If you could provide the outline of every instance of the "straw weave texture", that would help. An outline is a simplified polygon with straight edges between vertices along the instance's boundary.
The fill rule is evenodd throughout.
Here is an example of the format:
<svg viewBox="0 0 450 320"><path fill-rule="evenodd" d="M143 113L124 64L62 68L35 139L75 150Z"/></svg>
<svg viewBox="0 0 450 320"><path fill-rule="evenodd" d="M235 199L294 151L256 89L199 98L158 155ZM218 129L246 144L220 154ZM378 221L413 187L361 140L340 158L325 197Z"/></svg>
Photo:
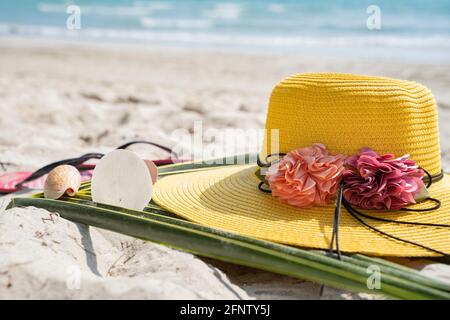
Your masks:
<svg viewBox="0 0 450 320"><path fill-rule="evenodd" d="M361 147L370 147L380 153L408 154L433 175L441 171L436 105L434 98L428 89L416 83L385 78L337 74L303 74L287 78L276 86L271 96L267 118L266 129L279 129L280 148L275 152L286 152L318 142L325 144L330 151L349 155L357 153ZM282 203L277 199L257 189L259 181L255 174L255 165L240 165L174 175L163 178L155 184L153 199L157 204L170 211L197 223L249 236L297 246L324 249L328 248L332 232L334 205L304 209L293 207ZM432 252L382 236L359 223L343 209L339 231L341 251L383 256L437 256ZM446 228L415 226L376 221L364 220L384 232L445 252L450 253L450 229ZM450 177L446 174L444 179L433 184L429 190L432 197L439 199L443 206L436 211L416 213L400 211L392 212L364 211L368 214L401 221L412 221L426 223L450 224ZM267 148L262 151L262 156L275 150L266 137ZM417 208L424 208L434 204L424 203L413 206Z"/></svg>
<svg viewBox="0 0 450 320"><path fill-rule="evenodd" d="M387 78L342 74L301 74L286 78L274 88L270 100L266 123L266 138L261 155L279 152L288 152L294 149L311 145L317 142L325 144L330 151L347 155L356 154L361 147L370 147L379 153L392 153L398 156L408 154L420 165L434 175L441 171L439 139L436 102L430 90L418 83ZM279 130L279 151L271 143L270 134L273 129Z"/></svg>

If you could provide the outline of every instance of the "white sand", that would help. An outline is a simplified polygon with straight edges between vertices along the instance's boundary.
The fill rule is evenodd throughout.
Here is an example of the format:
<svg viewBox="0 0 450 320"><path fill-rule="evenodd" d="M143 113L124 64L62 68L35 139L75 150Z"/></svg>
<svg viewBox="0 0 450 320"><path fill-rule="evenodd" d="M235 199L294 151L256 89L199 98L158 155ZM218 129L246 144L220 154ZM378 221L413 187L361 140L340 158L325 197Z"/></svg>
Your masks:
<svg viewBox="0 0 450 320"><path fill-rule="evenodd" d="M0 298L51 298L102 299L106 298L123 299L143 298L148 299L249 299L248 295L240 288L232 284L221 272L189 254L169 249L163 246L70 222L42 209L32 209L14 208L2 214L0 228L2 249L0 253Z"/></svg>
<svg viewBox="0 0 450 320"><path fill-rule="evenodd" d="M171 134L175 129L184 128L192 132L194 120L202 120L205 128L263 128L268 97L274 84L285 76L300 72L334 71L391 76L421 82L432 89L440 106L441 138L444 168L450 168L450 92L449 65L401 63L292 55L221 52L203 50L169 49L111 45L84 45L5 39L0 42L0 167L0 172L36 168L49 162L94 151L105 152L122 143L134 139L147 139L171 146ZM25 208L0 213L0 298L207 298L212 299L259 298L318 299L319 285L269 273L195 257L185 253L93 228L87 228L56 217L52 221L46 220L50 214L44 210ZM368 295L352 294L328 288L323 299L342 299L374 298ZM449 266L435 264L426 266L425 272L448 280ZM80 270L81 288L73 290L73 274L76 267ZM152 157L162 157L165 153L154 151ZM426 261L417 266L423 268Z"/></svg>

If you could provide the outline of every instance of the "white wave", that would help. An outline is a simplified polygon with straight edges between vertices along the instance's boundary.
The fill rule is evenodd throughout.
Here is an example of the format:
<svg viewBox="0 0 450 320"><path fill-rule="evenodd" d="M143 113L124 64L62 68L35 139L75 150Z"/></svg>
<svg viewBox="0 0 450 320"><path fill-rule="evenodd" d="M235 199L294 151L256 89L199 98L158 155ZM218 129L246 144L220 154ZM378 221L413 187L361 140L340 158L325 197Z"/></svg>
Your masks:
<svg viewBox="0 0 450 320"><path fill-rule="evenodd" d="M147 28L151 28L155 29L160 28L185 29L208 29L213 27L215 23L211 20L203 19L157 19L146 17L140 19L141 26Z"/></svg>
<svg viewBox="0 0 450 320"><path fill-rule="evenodd" d="M11 26L6 24L0 24L0 34L9 34L13 33L11 31Z"/></svg>
<svg viewBox="0 0 450 320"><path fill-rule="evenodd" d="M337 37L315 36L277 36L232 34L225 34L206 32L170 31L165 32L148 30L140 30L89 28L78 30L70 30L58 27L30 25L8 24L0 24L0 35L17 35L51 37L86 39L97 39L130 41L137 40L152 42L166 42L182 44L219 45L219 46L266 47L274 48L278 47L295 48L358 48L362 50L368 50L384 48L423 49L432 49L436 48L450 50L450 36L432 36L427 38L388 36L375 36L371 37L357 36Z"/></svg>
<svg viewBox="0 0 450 320"><path fill-rule="evenodd" d="M142 16L149 15L155 12L160 11L168 10L172 8L172 4L165 2L156 2L136 1L130 6L113 5L109 6L103 5L79 5L82 14L100 15L109 16ZM67 8L69 4L38 3L38 10L43 13L65 13Z"/></svg>
<svg viewBox="0 0 450 320"><path fill-rule="evenodd" d="M59 13L66 12L68 5L63 4L45 3L39 3L37 7L38 11L42 12L43 13Z"/></svg>
<svg viewBox="0 0 450 320"><path fill-rule="evenodd" d="M241 4L233 3L220 3L222 4L217 4L211 9L209 9L203 10L203 15L209 18L218 19L232 20L236 20L240 18L245 7Z"/></svg>
<svg viewBox="0 0 450 320"><path fill-rule="evenodd" d="M156 11L165 11L169 10L173 8L173 3L166 2L162 1L136 1L132 4L135 6L140 7L145 7L150 8Z"/></svg>
<svg viewBox="0 0 450 320"><path fill-rule="evenodd" d="M285 11L285 6L281 4L273 3L274 4L270 4L267 6L267 10L270 12L279 14L280 13L284 13Z"/></svg>

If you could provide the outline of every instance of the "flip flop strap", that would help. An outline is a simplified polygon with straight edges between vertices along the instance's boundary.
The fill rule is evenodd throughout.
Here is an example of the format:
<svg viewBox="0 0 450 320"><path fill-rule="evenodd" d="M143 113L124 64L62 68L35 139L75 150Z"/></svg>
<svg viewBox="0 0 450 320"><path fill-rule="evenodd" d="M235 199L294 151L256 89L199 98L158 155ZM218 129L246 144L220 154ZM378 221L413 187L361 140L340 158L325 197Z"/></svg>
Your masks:
<svg viewBox="0 0 450 320"><path fill-rule="evenodd" d="M83 155L79 157L60 160L49 164L33 172L29 177L15 185L15 189L22 189L24 184L37 179L48 173L52 170L58 166L63 165L71 165L77 167L83 163L91 159L100 159L105 155L101 153L89 153Z"/></svg>
<svg viewBox="0 0 450 320"><path fill-rule="evenodd" d="M58 166L63 165L71 165L77 167L89 160L94 159L100 159L105 155L102 153L88 153L79 157L60 160L49 164L33 172L29 177L15 185L15 189L22 189L24 184L37 179L48 173L52 170ZM138 140L136 141L132 141L119 146L115 149L125 149L132 145L137 144L146 144L154 146L167 152L176 159L178 159L178 155L169 148L153 142L142 140ZM82 168L78 168L79 170Z"/></svg>
<svg viewBox="0 0 450 320"><path fill-rule="evenodd" d="M135 140L137 141L132 141L124 144L116 148L117 149L125 149L134 144L146 144L154 146L165 151L169 153L172 158L178 159L179 157L177 153L176 153L171 149L167 147L153 142L142 140Z"/></svg>

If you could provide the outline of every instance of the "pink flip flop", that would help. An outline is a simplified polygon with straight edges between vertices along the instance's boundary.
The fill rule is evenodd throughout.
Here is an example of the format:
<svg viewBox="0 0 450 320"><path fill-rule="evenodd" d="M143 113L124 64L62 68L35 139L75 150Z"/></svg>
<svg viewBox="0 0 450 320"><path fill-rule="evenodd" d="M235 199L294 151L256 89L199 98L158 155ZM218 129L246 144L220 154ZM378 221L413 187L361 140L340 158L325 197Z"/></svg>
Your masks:
<svg viewBox="0 0 450 320"><path fill-rule="evenodd" d="M0 175L0 193L11 193L16 192L22 189L43 189L47 174L44 175L34 180L27 182L23 183L21 188L17 188L16 185L30 177L34 172L11 172ZM83 170L85 171L80 171L81 175L82 181L91 180L93 170Z"/></svg>
<svg viewBox="0 0 450 320"><path fill-rule="evenodd" d="M96 166L93 164L85 164L84 162L93 159L99 159L103 157L103 154L99 153L89 153L79 157L61 160L47 165L33 172L15 172L5 173L0 175L0 193L5 194L16 192L23 189L43 189L47 174L54 168L60 165L65 164L73 165L79 169L83 181L91 179L93 170ZM188 161L179 159L177 155L171 149L149 141L132 141L118 147L117 149L126 149L128 146L139 143L147 144L155 146L170 153L171 157L166 159L154 160L155 165L159 166L169 164Z"/></svg>

